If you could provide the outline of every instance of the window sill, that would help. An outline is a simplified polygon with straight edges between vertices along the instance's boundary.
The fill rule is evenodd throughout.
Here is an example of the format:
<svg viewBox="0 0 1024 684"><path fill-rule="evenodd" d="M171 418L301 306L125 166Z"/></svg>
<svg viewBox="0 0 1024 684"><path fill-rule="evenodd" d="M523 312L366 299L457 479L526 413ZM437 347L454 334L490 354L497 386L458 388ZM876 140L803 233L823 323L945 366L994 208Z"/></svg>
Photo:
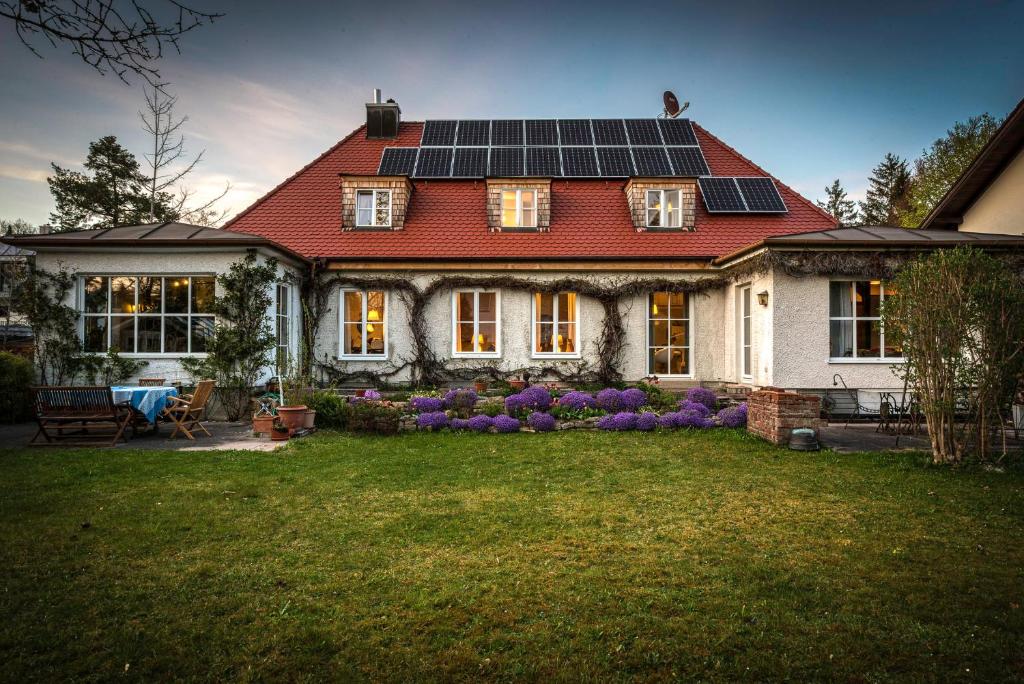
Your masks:
<svg viewBox="0 0 1024 684"><path fill-rule="evenodd" d="M452 352L452 358L457 359L497 359L501 358L500 352L484 352L478 353Z"/></svg>
<svg viewBox="0 0 1024 684"><path fill-rule="evenodd" d="M841 357L839 358L829 358L828 363L833 365L838 364L901 364L906 362L906 359L902 357L882 358L851 358Z"/></svg>
<svg viewBox="0 0 1024 684"><path fill-rule="evenodd" d="M371 362L388 361L388 355L338 355L335 360L342 361L366 361Z"/></svg>
<svg viewBox="0 0 1024 684"><path fill-rule="evenodd" d="M374 231L382 232L394 230L394 226L390 225L373 226L367 225L357 225L350 229L355 231L370 232L376 232Z"/></svg>
<svg viewBox="0 0 1024 684"><path fill-rule="evenodd" d="M563 359L570 360L582 358L580 353L542 353L534 352L530 354L532 359Z"/></svg>
<svg viewBox="0 0 1024 684"><path fill-rule="evenodd" d="M499 226L499 232L516 233L535 233L542 232L538 226Z"/></svg>
<svg viewBox="0 0 1024 684"><path fill-rule="evenodd" d="M210 355L206 352L186 353L133 353L119 352L118 355L122 358L146 360L146 359L171 360L186 358L206 358ZM84 355L95 357L102 357L106 356L107 352L83 352Z"/></svg>

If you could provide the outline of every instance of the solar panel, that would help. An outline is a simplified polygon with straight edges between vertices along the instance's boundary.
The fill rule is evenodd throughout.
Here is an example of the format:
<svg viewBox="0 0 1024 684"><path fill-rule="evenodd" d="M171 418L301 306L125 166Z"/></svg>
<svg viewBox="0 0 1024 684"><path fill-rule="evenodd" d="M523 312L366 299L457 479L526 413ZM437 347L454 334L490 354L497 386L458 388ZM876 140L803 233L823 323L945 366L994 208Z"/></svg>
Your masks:
<svg viewBox="0 0 1024 684"><path fill-rule="evenodd" d="M421 146L454 146L457 121L450 120L425 121L421 142Z"/></svg>
<svg viewBox="0 0 1024 684"><path fill-rule="evenodd" d="M628 144L624 125L622 119L613 119L611 120L592 120L592 125L595 138L596 145L606 145L623 146Z"/></svg>
<svg viewBox="0 0 1024 684"><path fill-rule="evenodd" d="M666 145L697 145L698 143L690 122L688 119L659 119L658 122Z"/></svg>
<svg viewBox="0 0 1024 684"><path fill-rule="evenodd" d="M523 120L495 120L491 122L492 129L491 134L491 145L498 146L520 146L524 144L524 124Z"/></svg>
<svg viewBox="0 0 1024 684"><path fill-rule="evenodd" d="M489 168L487 175L493 177L513 177L525 175L524 156L524 147L495 147L490 150Z"/></svg>
<svg viewBox="0 0 1024 684"><path fill-rule="evenodd" d="M565 146L588 146L593 144L593 138L590 126L590 121L586 119L578 119L574 120L558 120L559 140L560 145Z"/></svg>
<svg viewBox="0 0 1024 684"><path fill-rule="evenodd" d="M594 147L561 147L562 155L563 171L565 176L586 177L595 177L599 176Z"/></svg>
<svg viewBox="0 0 1024 684"><path fill-rule="evenodd" d="M668 158L664 147L634 147L632 149L636 170L638 176L671 176L672 172L670 167Z"/></svg>
<svg viewBox="0 0 1024 684"><path fill-rule="evenodd" d="M558 147L526 147L526 174L529 176L562 176Z"/></svg>
<svg viewBox="0 0 1024 684"><path fill-rule="evenodd" d="M384 149L378 172L379 175L411 175L414 169L418 150L420 148L409 148L389 147Z"/></svg>
<svg viewBox="0 0 1024 684"><path fill-rule="evenodd" d="M418 177L450 177L453 155L453 148L421 148L418 158L415 175Z"/></svg>
<svg viewBox="0 0 1024 684"><path fill-rule="evenodd" d="M690 147L666 147L675 176L705 176L710 175L710 171L699 147L694 146Z"/></svg>
<svg viewBox="0 0 1024 684"><path fill-rule="evenodd" d="M596 150L602 176L609 177L628 177L634 175L634 170L632 158L628 147L600 147Z"/></svg>
<svg viewBox="0 0 1024 684"><path fill-rule="evenodd" d="M656 120L650 119L627 119L625 122L630 144L634 146L655 145L664 145L658 129Z"/></svg>
<svg viewBox="0 0 1024 684"><path fill-rule="evenodd" d="M786 212L787 209L772 179L767 177L757 177L753 178L737 178L737 183L750 212Z"/></svg>
<svg viewBox="0 0 1024 684"><path fill-rule="evenodd" d="M712 177L698 179L707 212L747 212L746 208L737 186L734 178L728 177Z"/></svg>
<svg viewBox="0 0 1024 684"><path fill-rule="evenodd" d="M490 143L490 122L486 120L464 120L458 122L458 129L456 141L456 146L488 146Z"/></svg>
<svg viewBox="0 0 1024 684"><path fill-rule="evenodd" d="M456 148L454 158L454 164L452 174L453 177L482 177L487 175L488 155L488 148L474 147L472 148Z"/></svg>
<svg viewBox="0 0 1024 684"><path fill-rule="evenodd" d="M527 145L557 145L558 143L556 122L553 120L527 120L525 123Z"/></svg>

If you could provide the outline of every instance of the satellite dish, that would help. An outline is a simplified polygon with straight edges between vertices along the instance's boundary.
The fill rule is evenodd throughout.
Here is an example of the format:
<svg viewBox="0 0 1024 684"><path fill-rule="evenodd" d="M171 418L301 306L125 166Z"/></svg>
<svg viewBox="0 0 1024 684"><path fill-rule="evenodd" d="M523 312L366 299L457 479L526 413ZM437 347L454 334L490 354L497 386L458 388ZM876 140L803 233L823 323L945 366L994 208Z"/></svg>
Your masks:
<svg viewBox="0 0 1024 684"><path fill-rule="evenodd" d="M675 118L689 107L689 102L684 103L681 107L676 95L671 91L665 91L663 95L664 111L664 116L668 118Z"/></svg>

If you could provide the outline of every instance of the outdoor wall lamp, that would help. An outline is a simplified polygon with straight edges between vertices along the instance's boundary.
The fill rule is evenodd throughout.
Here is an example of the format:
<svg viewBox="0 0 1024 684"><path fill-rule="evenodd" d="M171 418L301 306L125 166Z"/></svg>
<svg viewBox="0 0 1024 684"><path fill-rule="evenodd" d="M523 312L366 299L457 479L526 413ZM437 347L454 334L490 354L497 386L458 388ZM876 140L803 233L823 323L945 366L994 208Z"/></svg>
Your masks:
<svg viewBox="0 0 1024 684"><path fill-rule="evenodd" d="M768 300L769 294L767 290L757 293L757 300L759 304L765 308L768 304Z"/></svg>

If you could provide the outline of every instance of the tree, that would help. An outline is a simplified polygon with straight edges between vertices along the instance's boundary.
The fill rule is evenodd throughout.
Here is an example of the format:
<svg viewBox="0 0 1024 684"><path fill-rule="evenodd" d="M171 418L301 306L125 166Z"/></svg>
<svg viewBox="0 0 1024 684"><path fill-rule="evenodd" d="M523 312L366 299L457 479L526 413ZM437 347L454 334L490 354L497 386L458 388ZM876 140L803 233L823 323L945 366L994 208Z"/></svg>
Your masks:
<svg viewBox="0 0 1024 684"><path fill-rule="evenodd" d="M864 225L901 225L902 217L908 212L908 194L910 182L910 173L907 161L891 153L887 153L882 161L873 170L871 175L865 201L860 202L861 220Z"/></svg>
<svg viewBox="0 0 1024 684"><path fill-rule="evenodd" d="M50 217L58 232L86 228L106 228L147 222L150 215L150 198L145 189L145 180L135 156L118 143L115 136L106 136L89 145L89 152L83 167L92 174L69 170L52 163L54 175L47 179L57 208ZM173 198L165 193L158 193L154 213L157 220L173 220L178 216L173 207Z"/></svg>
<svg viewBox="0 0 1024 684"><path fill-rule="evenodd" d="M840 183L839 179L835 179L833 183L825 188L826 201L817 201L817 206L826 211L835 218L839 226L845 226L856 225L858 221L858 214L855 201L847 199L847 193Z"/></svg>
<svg viewBox="0 0 1024 684"><path fill-rule="evenodd" d="M19 218L14 220L0 219L0 234L7 235L15 235L34 234L39 232L39 228L22 219Z"/></svg>
<svg viewBox="0 0 1024 684"><path fill-rule="evenodd" d="M77 332L78 312L64 301L73 293L77 278L62 267L57 273L51 273L36 269L27 269L25 276L13 291L11 309L20 316L33 331L34 344L33 355L40 383L60 385L71 382L80 369L81 342Z"/></svg>
<svg viewBox="0 0 1024 684"><path fill-rule="evenodd" d="M178 98L167 94L165 89L154 87L145 92L146 111L139 114L144 129L152 139L151 151L143 154L149 169L146 174L146 188L149 195L149 222L155 222L162 197L174 194L175 198L171 204L171 213L176 214L179 219L202 225L214 225L223 219L227 211L217 211L212 207L225 196L230 189L229 183L218 196L201 205L191 208L187 206L193 195L192 191L180 184L196 167L202 160L205 149L189 160L185 152L185 139L178 131L188 120L187 115L177 119L173 111Z"/></svg>
<svg viewBox="0 0 1024 684"><path fill-rule="evenodd" d="M909 227L917 227L942 198L953 184L973 161L998 128L1001 123L986 113L963 122L958 122L947 132L945 137L938 139L915 161L909 196L909 211L901 217L902 225Z"/></svg>
<svg viewBox="0 0 1024 684"><path fill-rule="evenodd" d="M52 47L62 44L70 46L72 52L101 74L111 72L127 83L127 76L132 72L154 86L160 82L156 63L170 47L180 54L179 40L182 35L220 18L223 14L192 9L175 0L150 0L149 4L141 0L0 0L0 16L13 22L16 34L24 46L41 58L35 44L40 37Z"/></svg>

